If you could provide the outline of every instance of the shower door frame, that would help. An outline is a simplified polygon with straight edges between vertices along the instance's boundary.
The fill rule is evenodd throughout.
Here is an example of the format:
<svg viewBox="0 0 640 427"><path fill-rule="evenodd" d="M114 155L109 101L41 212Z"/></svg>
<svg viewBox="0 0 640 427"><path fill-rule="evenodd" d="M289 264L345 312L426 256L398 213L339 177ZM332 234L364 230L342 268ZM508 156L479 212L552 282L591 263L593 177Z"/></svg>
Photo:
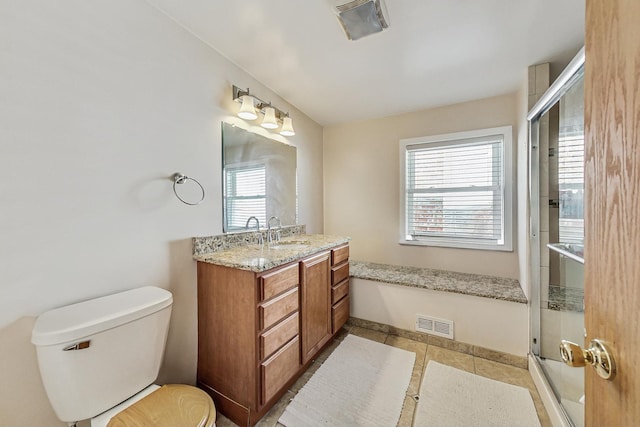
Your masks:
<svg viewBox="0 0 640 427"><path fill-rule="evenodd" d="M540 118L549 111L583 74L585 61L585 51L584 46L567 66L560 75L541 97L528 113L527 118L529 125L529 194L530 222L529 226L530 270L529 274L531 295L530 338L530 352L533 358L540 368L541 312L541 273L540 210L540 155L539 151L540 131ZM574 425L559 400L555 389L551 386L554 397L569 425ZM539 369L546 375L545 369ZM551 382L547 380L550 386Z"/></svg>

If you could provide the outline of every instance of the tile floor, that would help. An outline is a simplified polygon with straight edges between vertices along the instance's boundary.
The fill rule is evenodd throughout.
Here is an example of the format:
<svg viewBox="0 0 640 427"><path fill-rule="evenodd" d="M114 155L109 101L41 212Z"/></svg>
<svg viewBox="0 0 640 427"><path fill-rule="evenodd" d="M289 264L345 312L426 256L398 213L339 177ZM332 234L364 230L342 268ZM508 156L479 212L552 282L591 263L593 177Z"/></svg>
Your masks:
<svg viewBox="0 0 640 427"><path fill-rule="evenodd" d="M396 347L411 351L416 353L416 360L410 384L406 394L404 406L397 427L408 427L412 426L416 403L411 396L418 394L426 364L431 360L489 378L529 389L533 399L542 427L548 427L552 425L528 371L520 368L495 362L416 341L372 330L354 326L345 326L342 332L337 335L337 339L324 351L317 358L309 368L258 423L257 427L270 427L279 425L277 421L290 401L348 333ZM216 423L217 427L232 427L236 425L219 413Z"/></svg>

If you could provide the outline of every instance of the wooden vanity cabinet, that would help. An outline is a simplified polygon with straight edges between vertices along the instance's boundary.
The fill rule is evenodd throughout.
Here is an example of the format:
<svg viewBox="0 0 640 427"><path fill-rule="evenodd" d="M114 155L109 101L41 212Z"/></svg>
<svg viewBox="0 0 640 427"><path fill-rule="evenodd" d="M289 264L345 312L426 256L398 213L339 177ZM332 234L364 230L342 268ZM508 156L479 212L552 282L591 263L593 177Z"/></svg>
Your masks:
<svg viewBox="0 0 640 427"><path fill-rule="evenodd" d="M347 321L349 317L350 302L349 297L349 245L347 244L342 246L332 249L331 285L331 314L332 334L337 333Z"/></svg>
<svg viewBox="0 0 640 427"><path fill-rule="evenodd" d="M212 396L218 410L239 425L254 424L267 411L271 401L276 401L284 387L294 380L301 368L300 349L300 327L299 264L295 262L263 273L257 273L198 261L198 385Z"/></svg>
<svg viewBox="0 0 640 427"><path fill-rule="evenodd" d="M348 245L321 252L291 263L259 273L198 261L198 386L211 395L218 410L238 425L254 425L277 401L304 371L316 356L346 321L349 315L348 288Z"/></svg>

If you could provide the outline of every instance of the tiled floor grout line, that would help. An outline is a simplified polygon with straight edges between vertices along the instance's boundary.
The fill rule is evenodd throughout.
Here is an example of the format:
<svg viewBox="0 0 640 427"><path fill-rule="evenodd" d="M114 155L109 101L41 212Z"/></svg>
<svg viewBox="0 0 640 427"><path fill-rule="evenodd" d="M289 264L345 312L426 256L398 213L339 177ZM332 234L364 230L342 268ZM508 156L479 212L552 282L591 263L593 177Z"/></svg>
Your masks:
<svg viewBox="0 0 640 427"><path fill-rule="evenodd" d="M420 398L421 389L425 374L428 361L427 360L427 355L429 346L427 343L425 346L425 353L423 358L421 371L420 376L419 383L416 395ZM415 404L413 410L411 425L413 427L414 425L419 402L419 399Z"/></svg>

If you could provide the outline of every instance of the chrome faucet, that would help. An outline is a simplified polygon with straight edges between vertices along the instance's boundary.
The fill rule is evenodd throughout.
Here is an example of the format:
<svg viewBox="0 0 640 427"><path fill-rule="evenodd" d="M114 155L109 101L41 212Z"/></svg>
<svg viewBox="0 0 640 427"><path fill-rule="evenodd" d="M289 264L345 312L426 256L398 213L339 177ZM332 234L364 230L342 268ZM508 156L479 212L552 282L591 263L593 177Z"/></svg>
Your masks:
<svg viewBox="0 0 640 427"><path fill-rule="evenodd" d="M260 224L259 220L256 216L252 216L250 217L249 217L246 223L245 228L248 229L252 220L255 220L256 225L255 226L255 235L257 235L258 244L263 245L263 237L261 232L260 231Z"/></svg>
<svg viewBox="0 0 640 427"><path fill-rule="evenodd" d="M268 240L268 244L270 244L274 242L279 242L280 240L281 221L280 220L277 216L274 216L270 217L267 223L268 229L267 234ZM271 227L272 221L276 221L277 225L277 229L273 232ZM275 233L275 237L274 239L274 234L271 233Z"/></svg>
<svg viewBox="0 0 640 427"><path fill-rule="evenodd" d="M259 231L260 227L259 219L255 216L252 216L248 218L245 228L248 229L249 229L249 227L251 220L255 220L256 224L256 231Z"/></svg>

